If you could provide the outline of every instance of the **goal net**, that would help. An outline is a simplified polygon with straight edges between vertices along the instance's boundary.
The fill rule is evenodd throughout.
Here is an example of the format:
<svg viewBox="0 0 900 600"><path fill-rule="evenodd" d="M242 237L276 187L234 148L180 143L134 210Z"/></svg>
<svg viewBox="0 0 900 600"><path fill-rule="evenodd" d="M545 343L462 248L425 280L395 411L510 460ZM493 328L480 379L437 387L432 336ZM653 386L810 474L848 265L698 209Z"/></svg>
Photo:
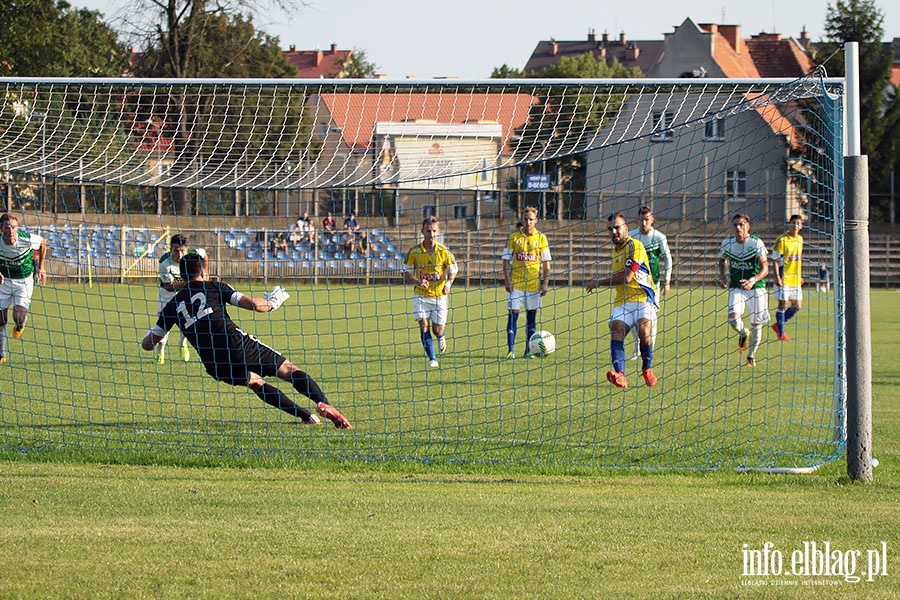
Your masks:
<svg viewBox="0 0 900 600"><path fill-rule="evenodd" d="M8 451L56 450L141 455L287 456L519 465L536 468L811 469L844 452L844 351L842 331L842 81L814 74L798 80L608 80L384 81L84 80L0 79L0 191L22 232L44 240L46 285L35 285L22 335L13 337L22 309L9 308L0 343L0 438ZM311 375L354 428L311 427L261 401L252 391L213 380L192 347L184 361L176 326L163 353L142 351L139 342L157 320L160 264L175 233L207 253L211 277L255 297L279 284L292 296L278 312L258 313L228 307L234 322ZM588 295L584 283L611 270L612 249L606 215L622 213L634 230L642 207L649 207L672 252L657 276L672 285L661 297L652 365L659 384L644 386L641 359L626 362L627 390L609 384L612 287ZM772 330L777 311L769 276L769 311L753 368L738 349L738 335L728 324L728 291L717 286L719 251L737 213L749 216L752 231L770 251L792 215L803 217L802 310L787 316L784 342ZM550 248L550 286L532 327L555 335L556 353L537 359L523 358L529 327L525 313L517 321L512 360L508 357L508 310L501 255L529 206L535 206ZM431 367L403 276L407 252L422 242L422 221L432 215L440 221L440 237L460 267L450 298L445 347ZM286 381L267 379L302 407L315 407ZM5 249L2 268L9 269L18 258Z"/></svg>

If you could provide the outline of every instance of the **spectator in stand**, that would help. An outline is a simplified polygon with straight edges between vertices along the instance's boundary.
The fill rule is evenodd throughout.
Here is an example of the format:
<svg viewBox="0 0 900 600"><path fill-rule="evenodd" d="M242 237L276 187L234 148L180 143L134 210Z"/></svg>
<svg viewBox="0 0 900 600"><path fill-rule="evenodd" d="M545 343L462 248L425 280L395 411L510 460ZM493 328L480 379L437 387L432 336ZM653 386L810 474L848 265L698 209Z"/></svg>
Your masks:
<svg viewBox="0 0 900 600"><path fill-rule="evenodd" d="M341 237L340 242L341 251L348 256L354 249L356 236L352 230L349 226L345 226L344 232Z"/></svg>
<svg viewBox="0 0 900 600"><path fill-rule="evenodd" d="M317 243L317 229L316 224L314 218L308 220L307 224L306 231L304 238L304 242L308 243L311 247Z"/></svg>
<svg viewBox="0 0 900 600"><path fill-rule="evenodd" d="M277 258L279 252L287 253L289 248L288 247L288 242L287 238L283 232L279 232L274 237L271 242L271 250L273 258Z"/></svg>
<svg viewBox="0 0 900 600"><path fill-rule="evenodd" d="M308 238L308 220L304 220L305 215L301 217L291 226L288 237L293 248L300 244L306 242Z"/></svg>
<svg viewBox="0 0 900 600"><path fill-rule="evenodd" d="M367 231L363 230L358 234L359 252L365 255L376 254L379 252L379 247L369 236Z"/></svg>
<svg viewBox="0 0 900 600"><path fill-rule="evenodd" d="M322 226L324 233L328 235L333 237L337 233L336 222L331 213L327 212L325 217L322 222Z"/></svg>
<svg viewBox="0 0 900 600"><path fill-rule="evenodd" d="M350 213L345 219L343 225L345 228L349 227L353 233L359 230L359 226L358 222L354 213Z"/></svg>

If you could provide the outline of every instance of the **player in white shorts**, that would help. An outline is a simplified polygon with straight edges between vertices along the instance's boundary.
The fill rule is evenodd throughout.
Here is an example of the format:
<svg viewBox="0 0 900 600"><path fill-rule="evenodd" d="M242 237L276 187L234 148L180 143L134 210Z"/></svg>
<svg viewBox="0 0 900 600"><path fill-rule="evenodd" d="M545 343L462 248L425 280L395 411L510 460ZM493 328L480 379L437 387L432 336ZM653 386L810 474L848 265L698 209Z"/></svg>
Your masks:
<svg viewBox="0 0 900 600"><path fill-rule="evenodd" d="M734 236L724 239L720 248L718 265L719 285L729 290L728 313L728 323L739 335L738 348L741 353L746 352L746 364L751 367L756 366L755 353L760 344L762 328L767 324L770 318L767 303L765 278L768 274L768 254L764 243L756 236L750 235L750 217L744 214L736 214L733 219ZM745 310L749 312L751 327L749 331L743 325L742 316Z"/></svg>
<svg viewBox="0 0 900 600"><path fill-rule="evenodd" d="M419 323L421 340L427 359L428 368L439 367L435 351L433 334L437 337L439 350L442 354L446 349L445 327L448 319L450 290L458 272L458 266L452 252L444 245L436 241L440 234L439 222L436 217L430 216L423 221L422 229L423 241L408 252L405 261L404 280L415 286L412 298L412 307L414 319Z"/></svg>
<svg viewBox="0 0 900 600"><path fill-rule="evenodd" d="M0 281L0 363L7 362L7 338L6 325L8 321L8 309L13 306L13 318L15 326L12 334L14 338L19 338L23 334L34 288L34 276L37 275L40 285L46 284L46 273L44 269L44 263L46 255L46 244L43 238L38 235L19 231L19 222L16 216L6 213L0 217Z"/></svg>
<svg viewBox="0 0 900 600"><path fill-rule="evenodd" d="M207 257L206 251L202 248L190 249L186 236L178 234L172 237L170 241L170 250L160 257L158 268L159 278L158 307L157 314L161 313L166 305L186 283L181 276L179 264L182 257L190 253L198 254L205 264ZM157 363L161 364L165 363L165 350L168 338L168 331L156 345L154 349ZM180 336L179 347L181 359L186 362L190 360L190 354L187 340L182 332Z"/></svg>

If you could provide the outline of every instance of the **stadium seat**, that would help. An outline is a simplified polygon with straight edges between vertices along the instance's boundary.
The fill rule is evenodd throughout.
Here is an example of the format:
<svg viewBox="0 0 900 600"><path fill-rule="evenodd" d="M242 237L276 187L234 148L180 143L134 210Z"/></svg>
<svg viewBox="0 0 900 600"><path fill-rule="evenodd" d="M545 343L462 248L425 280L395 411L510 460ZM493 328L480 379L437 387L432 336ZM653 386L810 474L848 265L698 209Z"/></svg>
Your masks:
<svg viewBox="0 0 900 600"><path fill-rule="evenodd" d="M248 260L257 260L261 257L260 256L258 252L254 250L249 250L246 255Z"/></svg>

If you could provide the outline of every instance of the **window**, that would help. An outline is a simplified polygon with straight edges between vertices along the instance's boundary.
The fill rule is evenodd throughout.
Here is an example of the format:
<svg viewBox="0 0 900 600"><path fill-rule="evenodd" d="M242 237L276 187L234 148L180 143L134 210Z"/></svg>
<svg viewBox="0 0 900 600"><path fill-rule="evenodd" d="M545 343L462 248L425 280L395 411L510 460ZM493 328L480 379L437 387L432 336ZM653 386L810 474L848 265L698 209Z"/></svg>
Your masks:
<svg viewBox="0 0 900 600"><path fill-rule="evenodd" d="M422 218L424 219L433 216L437 216L437 207L434 205L424 205L422 209Z"/></svg>
<svg viewBox="0 0 900 600"><path fill-rule="evenodd" d="M669 128L673 125L674 119L674 113L670 112L653 112L653 133L651 136L651 141L668 141L673 139L675 133Z"/></svg>
<svg viewBox="0 0 900 600"><path fill-rule="evenodd" d="M709 140L725 140L725 121L724 117L719 117L707 122L705 125L705 134L704 139Z"/></svg>
<svg viewBox="0 0 900 600"><path fill-rule="evenodd" d="M460 204L453 207L454 211L453 213L455 219L463 219L467 218L467 211L468 207L464 204Z"/></svg>
<svg viewBox="0 0 900 600"><path fill-rule="evenodd" d="M318 136L323 138L327 136L328 132L328 124L324 122L320 123L319 122L318 131Z"/></svg>
<svg viewBox="0 0 900 600"><path fill-rule="evenodd" d="M738 170L727 170L726 175L725 187L726 189L726 196L728 200L742 202L746 201L747 187L747 176L746 171Z"/></svg>

